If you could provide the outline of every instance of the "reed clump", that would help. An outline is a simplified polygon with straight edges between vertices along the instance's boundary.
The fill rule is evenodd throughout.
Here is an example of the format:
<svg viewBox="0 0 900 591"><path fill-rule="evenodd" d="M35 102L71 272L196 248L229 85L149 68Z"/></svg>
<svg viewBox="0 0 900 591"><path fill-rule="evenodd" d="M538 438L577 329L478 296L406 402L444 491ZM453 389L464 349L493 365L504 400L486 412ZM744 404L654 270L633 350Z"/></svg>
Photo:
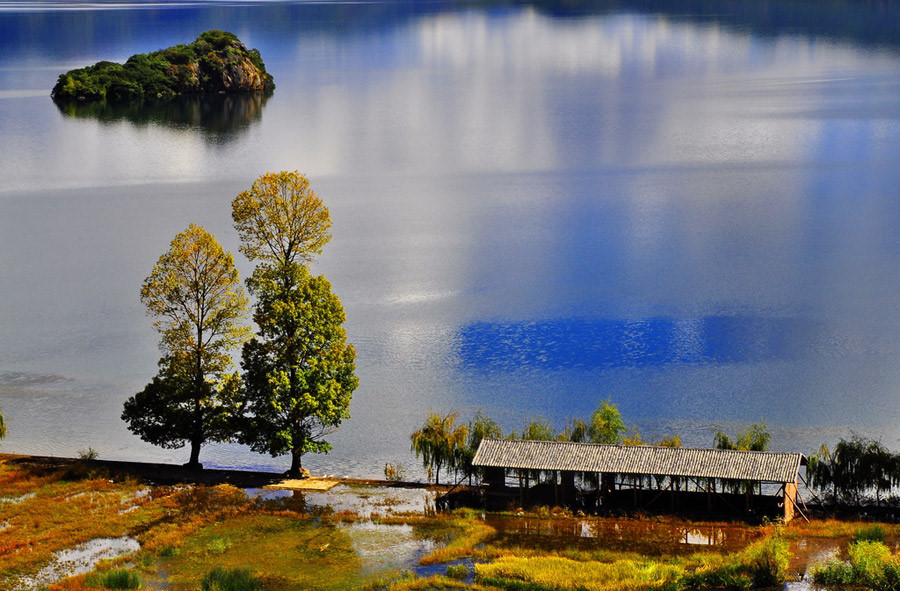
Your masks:
<svg viewBox="0 0 900 591"><path fill-rule="evenodd" d="M141 575L132 569L122 568L92 573L85 578L85 587L95 587L112 590L118 590L139 589L142 585Z"/></svg>

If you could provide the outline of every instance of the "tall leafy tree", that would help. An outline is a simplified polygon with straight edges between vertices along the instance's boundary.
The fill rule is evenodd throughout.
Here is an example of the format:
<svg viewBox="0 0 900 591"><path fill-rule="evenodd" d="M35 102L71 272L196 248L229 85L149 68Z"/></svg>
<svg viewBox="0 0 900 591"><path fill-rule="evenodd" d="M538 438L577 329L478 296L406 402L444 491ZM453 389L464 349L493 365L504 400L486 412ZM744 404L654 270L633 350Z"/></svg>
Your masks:
<svg viewBox="0 0 900 591"><path fill-rule="evenodd" d="M290 264L277 271L255 272L250 284L257 300L253 317L259 328L258 335L244 346L242 357L244 373L244 418L239 439L256 451L276 456L291 453L290 476L301 476L302 456L307 453L326 453L332 446L323 439L348 417L351 395L359 383L355 373L355 349L347 341L343 325L345 314L339 299L331 291L330 283L322 276L311 276L304 265Z"/></svg>
<svg viewBox="0 0 900 591"><path fill-rule="evenodd" d="M293 459L288 474L301 476L303 454L310 452L323 453L332 448L323 438L349 416L350 398L358 383L355 373L355 350L346 341L344 310L326 278L311 276L306 266L330 239L331 218L327 208L310 187L308 179L296 171L265 174L232 201L232 219L242 241L241 250L250 260L258 263L248 283L249 290L257 299L253 317L259 327L258 336L245 346L242 356L245 378L246 415L239 437L254 449L275 456L290 453Z"/></svg>
<svg viewBox="0 0 900 591"><path fill-rule="evenodd" d="M202 227L193 224L174 237L168 251L160 257L141 289L141 299L161 336L159 347L163 354L158 375L140 392L126 401L122 417L131 431L149 443L168 448L179 448L188 443L191 450L188 466L200 469L199 452L204 442L225 440L230 437L224 425L234 408L233 401L237 387L236 376L228 372L231 366L230 350L245 341L250 333L242 321L246 312L248 301L230 253L226 252L211 234Z"/></svg>
<svg viewBox="0 0 900 591"><path fill-rule="evenodd" d="M0 414L0 440L4 439L6 437L7 433L7 427L4 418L3 414Z"/></svg>

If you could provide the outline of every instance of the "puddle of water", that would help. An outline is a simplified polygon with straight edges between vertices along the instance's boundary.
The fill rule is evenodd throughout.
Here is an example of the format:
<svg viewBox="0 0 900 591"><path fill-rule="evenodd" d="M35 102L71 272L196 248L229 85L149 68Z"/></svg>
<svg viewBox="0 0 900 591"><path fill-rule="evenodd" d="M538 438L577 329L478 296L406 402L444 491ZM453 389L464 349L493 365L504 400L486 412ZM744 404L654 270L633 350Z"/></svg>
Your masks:
<svg viewBox="0 0 900 591"><path fill-rule="evenodd" d="M354 549L363 561L363 575L384 570L407 570L421 574L419 560L434 551L437 545L434 540L417 537L412 526L378 524L367 521L361 521L340 526L351 538ZM446 569L446 565L441 565L442 571Z"/></svg>
<svg viewBox="0 0 900 591"><path fill-rule="evenodd" d="M0 497L0 505L9 504L18 504L35 497L37 493L33 492L30 492L17 497Z"/></svg>
<svg viewBox="0 0 900 591"><path fill-rule="evenodd" d="M93 569L97 562L101 560L114 558L135 552L140 549L140 544L133 538L126 536L116 538L99 538L88 541L73 548L57 552L51 562L40 570L36 575L29 577L22 577L16 582L15 589L33 589L56 582L66 577L88 572Z"/></svg>
<svg viewBox="0 0 900 591"><path fill-rule="evenodd" d="M435 493L424 489L411 489L388 487L360 487L340 484L328 491L307 491L301 492L264 489L246 489L247 496L265 502L282 504L287 508L312 512L318 511L337 512L347 511L356 512L360 517L369 518L374 513L380 514L406 512L422 513L434 507Z"/></svg>
<svg viewBox="0 0 900 591"><path fill-rule="evenodd" d="M140 508L144 501L149 500L151 495L152 489L149 487L144 487L139 489L134 493L122 499L119 503L125 506L117 512L121 515L131 512Z"/></svg>

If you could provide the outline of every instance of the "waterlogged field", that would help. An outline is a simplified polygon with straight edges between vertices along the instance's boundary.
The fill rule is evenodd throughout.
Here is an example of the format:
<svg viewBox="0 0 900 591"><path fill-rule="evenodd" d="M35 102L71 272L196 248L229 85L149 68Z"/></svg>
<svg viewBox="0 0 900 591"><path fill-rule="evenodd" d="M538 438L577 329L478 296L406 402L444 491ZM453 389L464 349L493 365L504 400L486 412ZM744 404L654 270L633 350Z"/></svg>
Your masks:
<svg viewBox="0 0 900 591"><path fill-rule="evenodd" d="M140 588L185 590L204 589L317 590L491 589L496 590L743 589L776 587L805 575L824 585L851 585L858 581L878 590L900 572L896 553L900 527L831 521L760 526L683 522L673 518L621 519L578 516L559 510L485 514L472 510L435 514L423 492L347 486L337 492L296 495L218 485L151 486L132 477L108 473L86 461L50 466L0 458L0 590L41 589L64 591Z"/></svg>

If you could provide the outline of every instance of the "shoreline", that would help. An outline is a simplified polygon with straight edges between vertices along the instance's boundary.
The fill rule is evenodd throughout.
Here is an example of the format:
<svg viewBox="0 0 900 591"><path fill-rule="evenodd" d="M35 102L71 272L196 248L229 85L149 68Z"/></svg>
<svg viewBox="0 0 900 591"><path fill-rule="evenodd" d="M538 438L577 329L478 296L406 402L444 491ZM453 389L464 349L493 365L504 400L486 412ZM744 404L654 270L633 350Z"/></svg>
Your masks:
<svg viewBox="0 0 900 591"><path fill-rule="evenodd" d="M180 464L172 464L100 459L86 460L74 458L21 454L0 453L0 462L34 466L50 470L82 465L107 469L111 474L132 476L148 484L165 485L184 484L207 485L229 484L241 488L260 488L281 483L288 478L282 473L246 470L211 468L200 470L190 470ZM338 477L328 477L328 479L347 485L412 489L424 489L442 492L450 491L452 485L438 485L420 482Z"/></svg>

